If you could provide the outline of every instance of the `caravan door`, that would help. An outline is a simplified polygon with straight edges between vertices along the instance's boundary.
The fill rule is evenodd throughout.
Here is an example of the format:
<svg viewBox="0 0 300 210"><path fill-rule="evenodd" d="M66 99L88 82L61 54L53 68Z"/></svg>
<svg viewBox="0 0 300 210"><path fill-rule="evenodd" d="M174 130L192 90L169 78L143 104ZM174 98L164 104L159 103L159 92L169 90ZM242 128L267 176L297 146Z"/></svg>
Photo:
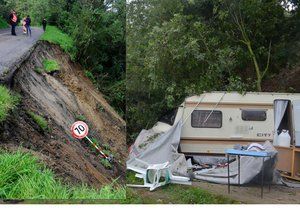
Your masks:
<svg viewBox="0 0 300 210"><path fill-rule="evenodd" d="M293 119L295 139L295 146L300 147L300 100L296 100L292 102L293 104Z"/></svg>

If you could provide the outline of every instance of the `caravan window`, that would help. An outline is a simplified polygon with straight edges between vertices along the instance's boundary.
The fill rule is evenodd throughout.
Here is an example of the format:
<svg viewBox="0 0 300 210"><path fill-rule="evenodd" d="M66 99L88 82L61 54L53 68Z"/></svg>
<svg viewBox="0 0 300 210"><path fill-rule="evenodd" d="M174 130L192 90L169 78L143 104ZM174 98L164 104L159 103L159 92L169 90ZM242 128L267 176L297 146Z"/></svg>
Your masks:
<svg viewBox="0 0 300 210"><path fill-rule="evenodd" d="M242 110L242 119L245 121L265 121L267 117L266 110Z"/></svg>
<svg viewBox="0 0 300 210"><path fill-rule="evenodd" d="M222 113L221 111L211 110L195 110L192 112L191 119L191 126L195 128L221 128L222 126Z"/></svg>

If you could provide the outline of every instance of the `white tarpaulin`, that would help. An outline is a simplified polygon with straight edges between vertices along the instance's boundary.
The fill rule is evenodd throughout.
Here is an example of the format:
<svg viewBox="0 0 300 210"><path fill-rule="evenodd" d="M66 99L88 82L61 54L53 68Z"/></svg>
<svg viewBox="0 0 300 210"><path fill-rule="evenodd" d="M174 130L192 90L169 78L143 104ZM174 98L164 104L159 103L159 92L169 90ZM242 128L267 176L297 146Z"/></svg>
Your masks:
<svg viewBox="0 0 300 210"><path fill-rule="evenodd" d="M178 149L182 125L181 119L180 121L167 131L162 133L157 133L152 129L146 130L142 130L131 149L129 155L129 159L127 162L127 167L131 166L137 168L146 169L149 164L161 164L167 162L171 163L170 164L171 173L183 176L188 176L188 165L184 154L178 153ZM241 171L240 183L245 184L251 181L261 172L262 164L262 158L243 156L240 159L240 173ZM194 178L211 182L226 184L228 176L227 173L227 167L219 168L214 167L210 169L200 170L194 172ZM263 146L264 150L273 154L271 163L265 171L267 173L272 174L274 170L274 156L276 155L277 151L269 141L266 141ZM230 163L230 181L233 185L238 183L238 164L236 159L234 162ZM265 158L265 162L270 161L269 158ZM255 147L256 150L261 148Z"/></svg>
<svg viewBox="0 0 300 210"><path fill-rule="evenodd" d="M181 120L170 129L166 132L162 133L157 133L153 131L153 129L146 130L142 130L131 149L129 155L129 159L127 162L127 166L131 166L144 168L148 167L141 162L143 161L149 164L161 164L167 162L171 164L170 168L172 173L183 176L187 176L187 163L184 155L177 152L179 144L182 125L182 121Z"/></svg>

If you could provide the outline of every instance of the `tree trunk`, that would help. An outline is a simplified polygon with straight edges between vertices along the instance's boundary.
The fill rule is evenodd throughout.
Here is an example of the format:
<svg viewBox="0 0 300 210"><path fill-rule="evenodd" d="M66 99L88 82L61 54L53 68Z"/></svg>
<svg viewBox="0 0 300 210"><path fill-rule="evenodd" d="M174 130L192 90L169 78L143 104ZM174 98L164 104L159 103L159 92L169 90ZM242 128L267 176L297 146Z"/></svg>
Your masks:
<svg viewBox="0 0 300 210"><path fill-rule="evenodd" d="M261 92L261 85L262 77L260 69L254 53L252 49L251 42L249 41L245 44L247 44L247 47L250 54L252 58L254 65L256 73L257 80L256 83L257 91Z"/></svg>

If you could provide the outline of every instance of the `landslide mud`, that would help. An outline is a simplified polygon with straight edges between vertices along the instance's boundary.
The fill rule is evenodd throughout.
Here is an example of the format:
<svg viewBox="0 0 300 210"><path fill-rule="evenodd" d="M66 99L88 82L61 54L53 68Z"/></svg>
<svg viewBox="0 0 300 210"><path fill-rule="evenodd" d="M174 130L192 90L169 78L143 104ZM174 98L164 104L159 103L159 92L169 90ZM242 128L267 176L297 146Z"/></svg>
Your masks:
<svg viewBox="0 0 300 210"><path fill-rule="evenodd" d="M4 148L8 150L13 150L20 149L31 152L49 167L64 181L70 183L86 183L92 186L97 187L108 183L124 174L125 168L126 148L125 123L105 100L99 91L96 90L88 78L85 77L81 66L72 62L67 54L64 53L58 46L50 44L47 42L39 42L29 57L20 67L15 73L11 82L11 89L20 94L21 98L21 103L18 107L0 127L0 148ZM70 127L78 115L85 116L86 121L90 128L90 132L89 136L99 139L100 145L106 144L115 156L117 164L113 164L112 169L105 168L100 161L100 157L97 153L93 152L85 140L77 140L71 137ZM44 73L40 74L34 70L38 68L43 68L43 61L46 59L52 59L57 61L60 66L60 70L52 75ZM39 127L28 115L28 111L33 111L46 119L51 131L44 132Z"/></svg>

